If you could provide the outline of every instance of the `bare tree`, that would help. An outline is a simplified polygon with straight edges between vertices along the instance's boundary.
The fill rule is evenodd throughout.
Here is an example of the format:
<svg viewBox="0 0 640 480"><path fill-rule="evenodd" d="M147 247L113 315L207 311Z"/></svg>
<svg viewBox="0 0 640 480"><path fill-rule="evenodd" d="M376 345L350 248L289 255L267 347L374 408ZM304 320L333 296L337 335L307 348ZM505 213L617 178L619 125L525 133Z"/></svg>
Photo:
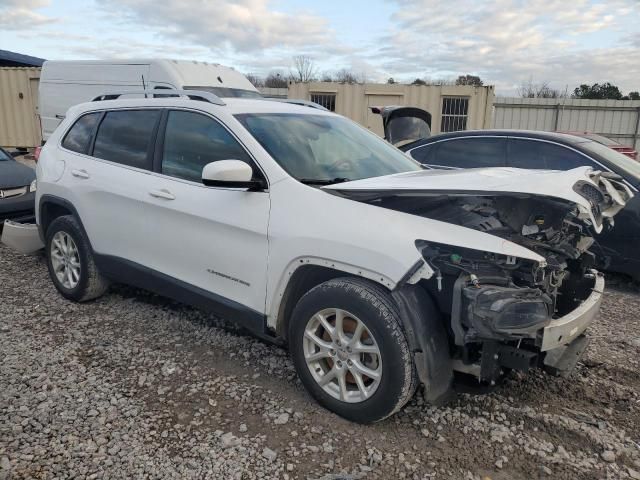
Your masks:
<svg viewBox="0 0 640 480"><path fill-rule="evenodd" d="M293 56L293 67L290 73L291 79L296 82L309 82L313 80L317 72L317 68L312 58L304 55Z"/></svg>
<svg viewBox="0 0 640 480"><path fill-rule="evenodd" d="M274 88L287 88L288 84L286 78L282 74L278 72L272 71L267 76L265 79L264 84L265 87Z"/></svg>
<svg viewBox="0 0 640 480"><path fill-rule="evenodd" d="M347 83L351 84L355 83L359 83L358 76L353 72L347 69L342 69L337 71L335 75L335 81L341 83Z"/></svg>
<svg viewBox="0 0 640 480"><path fill-rule="evenodd" d="M527 81L522 83L518 90L518 94L523 98L561 98L563 95L559 90L551 88L548 82L544 81L540 83L534 83L532 77Z"/></svg>
<svg viewBox="0 0 640 480"><path fill-rule="evenodd" d="M331 72L328 72L326 71L322 73L320 77L320 81L325 82L333 82L334 80L332 75Z"/></svg>
<svg viewBox="0 0 640 480"><path fill-rule="evenodd" d="M257 75L252 73L249 73L245 75L248 80L252 83L254 87L258 88L264 86L264 82L263 78Z"/></svg>

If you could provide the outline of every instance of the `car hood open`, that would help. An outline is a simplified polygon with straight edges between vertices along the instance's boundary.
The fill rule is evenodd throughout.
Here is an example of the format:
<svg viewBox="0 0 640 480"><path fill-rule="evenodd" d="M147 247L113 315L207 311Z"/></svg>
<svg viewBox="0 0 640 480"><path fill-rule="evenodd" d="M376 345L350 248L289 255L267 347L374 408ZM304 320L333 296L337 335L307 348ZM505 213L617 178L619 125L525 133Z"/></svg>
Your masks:
<svg viewBox="0 0 640 480"><path fill-rule="evenodd" d="M330 185L322 188L339 193L355 199L365 200L393 196L466 195L483 196L520 195L549 197L570 202L578 206L580 217L591 222L596 232L600 232L606 222L612 222L612 218L626 203L633 195L630 189L615 175L595 171L589 167L580 167L566 171L532 170L509 168L489 168L458 170L428 170L402 173Z"/></svg>

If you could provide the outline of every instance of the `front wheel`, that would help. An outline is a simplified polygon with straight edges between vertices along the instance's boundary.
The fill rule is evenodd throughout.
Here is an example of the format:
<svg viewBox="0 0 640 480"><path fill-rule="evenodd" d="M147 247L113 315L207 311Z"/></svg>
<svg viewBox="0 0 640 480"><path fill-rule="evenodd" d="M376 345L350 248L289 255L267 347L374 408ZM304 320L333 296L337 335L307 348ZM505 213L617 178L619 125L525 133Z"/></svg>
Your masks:
<svg viewBox="0 0 640 480"><path fill-rule="evenodd" d="M347 419L360 423L371 423L384 419L399 410L414 394L417 384L417 379L412 357L400 320L398 310L388 291L381 286L365 280L353 278L338 278L326 282L312 289L300 299L293 312L289 332L289 344L290 352L298 374L306 388L321 405Z"/></svg>

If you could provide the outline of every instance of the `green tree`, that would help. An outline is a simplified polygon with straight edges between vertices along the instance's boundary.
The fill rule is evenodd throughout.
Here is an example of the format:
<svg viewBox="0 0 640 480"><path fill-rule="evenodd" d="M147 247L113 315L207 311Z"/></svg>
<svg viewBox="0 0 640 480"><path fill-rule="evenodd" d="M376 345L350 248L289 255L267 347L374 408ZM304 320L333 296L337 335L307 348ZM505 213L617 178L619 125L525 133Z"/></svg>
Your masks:
<svg viewBox="0 0 640 480"><path fill-rule="evenodd" d="M418 78L417 78L410 84L413 85L427 85L427 83L425 80Z"/></svg>
<svg viewBox="0 0 640 480"><path fill-rule="evenodd" d="M468 75L460 75L455 82L455 85L462 85L479 86L483 86L483 82L479 76L466 74Z"/></svg>
<svg viewBox="0 0 640 480"><path fill-rule="evenodd" d="M640 92L636 91L631 91L628 96L630 100L640 100Z"/></svg>
<svg viewBox="0 0 640 480"><path fill-rule="evenodd" d="M614 99L618 100L623 98L623 94L618 87L608 82L601 84L596 83L590 86L585 83L574 89L573 98L586 99Z"/></svg>

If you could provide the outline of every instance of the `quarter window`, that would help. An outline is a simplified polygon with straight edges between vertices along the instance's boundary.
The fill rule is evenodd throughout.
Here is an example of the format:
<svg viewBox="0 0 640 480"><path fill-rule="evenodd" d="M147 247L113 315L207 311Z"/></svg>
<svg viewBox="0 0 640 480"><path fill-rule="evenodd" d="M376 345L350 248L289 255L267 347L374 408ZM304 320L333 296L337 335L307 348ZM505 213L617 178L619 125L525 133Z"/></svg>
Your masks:
<svg viewBox="0 0 640 480"><path fill-rule="evenodd" d="M512 139L509 140L508 153L509 165L516 168L537 169L566 170L582 166L592 166L591 162L584 156L566 147L542 141L523 139Z"/></svg>
<svg viewBox="0 0 640 480"><path fill-rule="evenodd" d="M101 113L99 112L95 112L84 115L78 119L68 132L62 142L62 146L67 149L76 152L86 154L88 151L91 140L96 124L100 117Z"/></svg>
<svg viewBox="0 0 640 480"><path fill-rule="evenodd" d="M252 160L244 149L224 127L212 118L196 113L181 111L171 111L168 116L165 135L162 162L162 173L176 177L197 182L201 182L203 167L209 163L221 160L242 160L252 165Z"/></svg>
<svg viewBox="0 0 640 480"><path fill-rule="evenodd" d="M138 168L150 169L150 151L152 135L161 112L157 110L124 110L107 112L98 129L93 152L93 156L99 158Z"/></svg>
<svg viewBox="0 0 640 480"><path fill-rule="evenodd" d="M455 139L439 142L433 159L429 163L439 166L461 168L501 167L505 165L505 149L506 139L493 137L469 137L471 138Z"/></svg>

